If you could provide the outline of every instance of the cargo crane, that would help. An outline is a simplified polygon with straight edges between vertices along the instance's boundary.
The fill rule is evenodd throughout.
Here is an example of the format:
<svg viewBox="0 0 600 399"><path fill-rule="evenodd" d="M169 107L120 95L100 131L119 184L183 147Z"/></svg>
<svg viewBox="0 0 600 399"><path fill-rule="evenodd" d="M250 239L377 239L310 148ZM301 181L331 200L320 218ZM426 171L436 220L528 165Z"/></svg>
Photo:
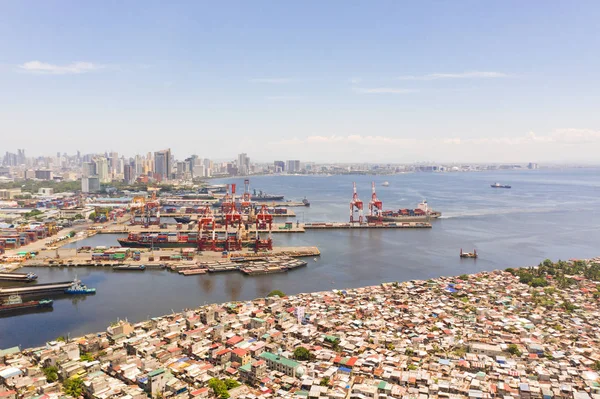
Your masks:
<svg viewBox="0 0 600 399"><path fill-rule="evenodd" d="M262 205L261 210L256 216L256 231L255 252L258 252L260 250L272 250L272 229L273 215L269 213L266 205ZM266 229L268 223L268 231L269 229L268 239L264 240L261 240L259 234L259 228Z"/></svg>
<svg viewBox="0 0 600 399"><path fill-rule="evenodd" d="M206 206L202 216L198 218L198 250L202 251L206 250L215 251L217 250L217 244L215 226L216 225L214 215L212 211L210 206ZM207 237L209 233L208 232L209 229L211 229L210 239Z"/></svg>
<svg viewBox="0 0 600 399"><path fill-rule="evenodd" d="M356 184L354 181L353 186L353 197L350 203L350 224L355 222L354 216L356 211L358 214L358 223L361 224L363 223L363 203L358 197L356 188Z"/></svg>
<svg viewBox="0 0 600 399"><path fill-rule="evenodd" d="M224 200L223 204L223 208L225 221L225 229L227 230L228 226L241 226L241 214L237 210L235 204L235 198L236 184L231 184L231 194L228 205Z"/></svg>
<svg viewBox="0 0 600 399"><path fill-rule="evenodd" d="M372 182L372 195L371 200L369 203L369 220L373 219L380 223L382 222L382 201L377 198L375 187L375 182Z"/></svg>
<svg viewBox="0 0 600 399"><path fill-rule="evenodd" d="M251 199L251 195L249 185L249 179L245 179L244 182L244 192L242 196L242 200L241 205L242 209L247 209L251 208L252 204Z"/></svg>

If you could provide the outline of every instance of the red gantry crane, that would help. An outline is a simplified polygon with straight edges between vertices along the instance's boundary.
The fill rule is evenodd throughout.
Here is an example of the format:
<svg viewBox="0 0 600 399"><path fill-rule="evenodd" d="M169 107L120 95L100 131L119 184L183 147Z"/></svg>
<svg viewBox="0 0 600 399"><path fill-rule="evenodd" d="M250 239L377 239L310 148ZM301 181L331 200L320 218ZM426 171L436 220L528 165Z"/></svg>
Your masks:
<svg viewBox="0 0 600 399"><path fill-rule="evenodd" d="M245 179L244 182L244 192L242 196L242 200L241 205L242 209L248 209L252 206L250 190L249 185L249 179Z"/></svg>
<svg viewBox="0 0 600 399"><path fill-rule="evenodd" d="M261 210L256 216L256 231L255 252L258 252L260 250L272 250L272 229L273 215L269 213L266 205L262 205ZM268 239L264 240L260 240L259 229L266 229L267 225L269 232Z"/></svg>
<svg viewBox="0 0 600 399"><path fill-rule="evenodd" d="M377 220L377 222L382 222L382 201L377 198L375 187L375 182L372 182L372 195L371 200L369 203L369 214L371 220Z"/></svg>
<svg viewBox="0 0 600 399"><path fill-rule="evenodd" d="M198 219L198 250L201 251L207 250L216 251L217 249L217 242L215 228L215 218L210 206L206 206L202 215ZM209 229L212 230L209 233Z"/></svg>
<svg viewBox="0 0 600 399"><path fill-rule="evenodd" d="M357 221L361 224L363 223L363 203L358 197L356 188L356 184L354 181L353 186L353 197L350 203L350 223L353 223ZM354 220L355 213L359 214L358 215L358 220Z"/></svg>

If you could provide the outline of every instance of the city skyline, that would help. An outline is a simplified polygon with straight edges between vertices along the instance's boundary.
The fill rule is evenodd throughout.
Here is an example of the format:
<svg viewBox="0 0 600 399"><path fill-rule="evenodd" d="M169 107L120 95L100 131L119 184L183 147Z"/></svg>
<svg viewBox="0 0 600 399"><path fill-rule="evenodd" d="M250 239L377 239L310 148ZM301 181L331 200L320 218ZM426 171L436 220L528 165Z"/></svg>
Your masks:
<svg viewBox="0 0 600 399"><path fill-rule="evenodd" d="M127 148L129 153L144 153L163 147L168 138L173 152L203 153L213 159L226 159L233 154L248 153L257 161L267 161L273 153L284 159L309 159L316 162L409 162L424 161L447 162L555 162L594 161L600 148L600 126L595 95L600 58L588 49L596 48L599 40L593 29L600 6L592 1L575 8L559 3L520 3L404 4L386 1L365 5L336 2L295 4L237 3L233 6L187 2L166 6L154 2L81 6L60 1L36 5L34 13L28 2L3 3L0 34L14 39L4 43L0 79L3 89L0 127L6 148L22 148L24 136L32 153L59 151L92 153L99 148Z"/></svg>

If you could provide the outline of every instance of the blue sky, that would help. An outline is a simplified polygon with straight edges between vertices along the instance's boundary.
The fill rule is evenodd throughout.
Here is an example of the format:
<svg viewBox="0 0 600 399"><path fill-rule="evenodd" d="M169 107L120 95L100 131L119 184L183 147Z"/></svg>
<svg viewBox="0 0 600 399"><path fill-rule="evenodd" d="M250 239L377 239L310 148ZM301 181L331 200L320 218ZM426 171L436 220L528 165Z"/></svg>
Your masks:
<svg viewBox="0 0 600 399"><path fill-rule="evenodd" d="M219 2L181 1L174 4L156 1L100 2L56 1L0 2L0 129L2 136L0 151L26 148L30 154L115 150L128 155L170 147L179 158L193 153L223 160L243 151L258 161L287 158L318 161L595 161L600 150L599 34L600 4L595 1L411 2L393 1Z"/></svg>

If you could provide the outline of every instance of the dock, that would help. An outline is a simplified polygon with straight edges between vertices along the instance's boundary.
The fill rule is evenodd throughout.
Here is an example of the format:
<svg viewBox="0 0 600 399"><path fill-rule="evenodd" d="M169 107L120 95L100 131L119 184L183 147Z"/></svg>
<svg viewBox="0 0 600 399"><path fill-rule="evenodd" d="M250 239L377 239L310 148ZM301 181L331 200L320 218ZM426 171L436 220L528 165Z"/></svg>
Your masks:
<svg viewBox="0 0 600 399"><path fill-rule="evenodd" d="M385 223L352 223L330 222L314 222L312 223L305 223L301 226L306 230L329 229L391 229L414 228L430 228L432 227L431 223L425 222L407 222Z"/></svg>
<svg viewBox="0 0 600 399"><path fill-rule="evenodd" d="M177 212L179 213L161 213L160 216L162 218L171 217L169 218L180 217L188 217L192 218L192 221L195 221L194 218L202 217L202 214L198 213L183 213ZM290 209L285 213L281 213L269 212L268 214L274 217L289 217L291 218L296 217L296 213ZM220 212L215 212L213 216L217 219L223 218L224 214ZM247 216L247 213L242 215Z"/></svg>
<svg viewBox="0 0 600 399"><path fill-rule="evenodd" d="M32 285L16 287L8 287L0 288L0 297L6 297L12 295L31 295L62 292L66 289L72 286L73 282L69 281L70 282L61 282L41 284Z"/></svg>
<svg viewBox="0 0 600 399"><path fill-rule="evenodd" d="M218 273L234 271L238 271L246 275L258 275L285 272L307 266L307 262L302 260L284 256L277 256L251 260L248 259L238 258L228 260L208 262L201 262L197 264L184 266L174 265L169 268L185 276L206 274L207 273Z"/></svg>
<svg viewBox="0 0 600 399"><path fill-rule="evenodd" d="M140 233L151 233L174 232L197 231L197 226L193 225L185 225L183 229L177 229L176 225L172 224L162 228L156 225L152 225L145 227L142 225L130 225L126 226L122 225L111 225L101 230L98 230L98 234L117 234ZM304 233L305 231L302 223L292 222L288 222L286 223L273 223L271 233L275 234L286 233ZM219 226L214 229L217 234L223 234L227 232L234 233L238 229L234 227L230 227L226 230L223 226ZM251 234L256 233L255 223L248 223L248 229L242 229ZM258 233L269 233L269 229L265 228L263 229L258 229Z"/></svg>

